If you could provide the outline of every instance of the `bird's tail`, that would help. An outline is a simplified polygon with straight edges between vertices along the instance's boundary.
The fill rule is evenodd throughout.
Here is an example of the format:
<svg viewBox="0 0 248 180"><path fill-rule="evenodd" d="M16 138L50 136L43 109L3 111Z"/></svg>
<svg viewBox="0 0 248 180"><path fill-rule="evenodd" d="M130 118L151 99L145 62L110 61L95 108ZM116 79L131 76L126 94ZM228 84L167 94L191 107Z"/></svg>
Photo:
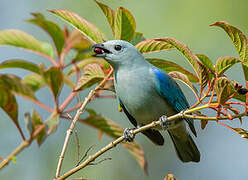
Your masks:
<svg viewBox="0 0 248 180"><path fill-rule="evenodd" d="M189 161L195 162L199 162L200 160L200 153L192 138L185 128L179 127L177 127L177 128L169 130L168 131L171 138L175 147L176 151L178 156L182 162L191 162Z"/></svg>

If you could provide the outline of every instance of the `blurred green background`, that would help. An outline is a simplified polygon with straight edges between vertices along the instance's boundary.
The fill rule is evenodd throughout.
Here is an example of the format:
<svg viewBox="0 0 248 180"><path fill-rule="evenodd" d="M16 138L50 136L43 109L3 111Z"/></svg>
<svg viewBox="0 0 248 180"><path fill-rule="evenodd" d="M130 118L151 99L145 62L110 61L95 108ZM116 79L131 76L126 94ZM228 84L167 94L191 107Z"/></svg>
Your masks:
<svg viewBox="0 0 248 180"><path fill-rule="evenodd" d="M96 180L122 180L126 179L135 180L139 179L150 180L162 180L167 173L172 173L180 180L196 180L223 179L228 180L248 178L246 149L248 149L248 142L224 127L213 122L209 123L206 129L202 131L197 120L196 125L198 136L195 140L201 152L201 163L190 163L184 164L178 159L166 132L163 133L166 138L166 144L161 147L155 146L142 135L138 135L136 139L143 147L148 161L149 176L145 176L139 166L134 159L122 146L118 146L99 158L110 157L113 159L94 166L88 166L72 177L81 177ZM247 16L248 0L158 0L154 1L146 0L106 0L101 2L105 3L113 8L123 6L132 12L136 19L137 31L143 32L146 38L167 37L173 37L184 43L195 53L202 53L207 55L214 61L221 56L238 56L228 36L220 28L207 26L217 21L224 20L238 27L246 33L248 26ZM111 39L111 31L99 7L91 0L59 0L55 1L45 0L0 0L0 30L7 29L20 29L29 33L41 40L49 40L45 33L36 27L23 21L31 17L30 12L42 12L49 18L63 25L62 21L50 14L45 10L62 8L75 12L96 25L105 32ZM34 143L18 155L16 164L12 163L0 171L0 179L39 180L53 179L55 173L57 162L69 123L62 119L58 130L47 139L40 148ZM6 115L0 109L0 157L5 157L20 144L21 140L16 128ZM123 113L119 113L115 100L100 99L92 102L89 106L124 127L132 127ZM104 135L100 142L97 137L97 130L78 124L76 128L80 138L81 151L84 152L90 145L95 145L91 153L96 151L112 140ZM19 58L38 63L45 62L41 57L13 48L0 47L0 62L9 59ZM25 129L23 117L24 113L35 109L42 114L44 119L48 117L47 112L19 97L19 121ZM75 137L73 135L63 166L63 170L68 170L75 165L76 159ZM155 57L162 57L174 61L187 68L191 68L180 54L175 51L149 55ZM243 83L241 68L237 65L226 73L231 78ZM45 103L52 107L47 88L37 92L37 96ZM0 73L15 73L20 76L26 75L27 71L15 70L1 70ZM184 88L188 99L191 103L195 100L187 88ZM234 127L240 126L239 121L227 122ZM246 117L242 127L247 129ZM69 91L65 89L62 93L66 96ZM83 92L82 97L87 95Z"/></svg>

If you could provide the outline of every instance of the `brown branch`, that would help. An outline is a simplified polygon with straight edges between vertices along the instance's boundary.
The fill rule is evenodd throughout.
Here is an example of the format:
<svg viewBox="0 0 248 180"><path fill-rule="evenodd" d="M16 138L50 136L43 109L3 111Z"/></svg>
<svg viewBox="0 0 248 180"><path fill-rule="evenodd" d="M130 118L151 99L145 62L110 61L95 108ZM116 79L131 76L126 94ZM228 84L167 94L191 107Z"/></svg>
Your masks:
<svg viewBox="0 0 248 180"><path fill-rule="evenodd" d="M71 125L67 131L67 132L64 143L59 159L59 161L57 167L55 178L58 178L59 176L63 161L64 157L69 141L70 137L75 126L80 116L83 112L85 109L87 105L91 100L97 90L102 87L112 74L113 72L113 70L112 67L109 73L99 85L93 90L91 90L87 97L85 99L82 105L78 110L71 124Z"/></svg>
<svg viewBox="0 0 248 180"><path fill-rule="evenodd" d="M24 149L30 145L33 141L36 136L45 128L45 125L42 125L37 128L29 139L29 140L22 141L21 145L16 148L9 156L0 163L0 169L1 169L7 165L8 165L12 158L16 156L18 154Z"/></svg>
<svg viewBox="0 0 248 180"><path fill-rule="evenodd" d="M124 136L122 136L111 142L100 150L94 154L88 157L83 163L72 169L67 172L61 176L56 179L57 180L62 180L68 177L85 167L89 165L98 157L114 147L118 144L124 141ZM166 119L169 121L174 121L178 119L185 118L189 118L198 119L203 120L201 119L216 120L214 121L229 119L229 117L228 116L222 117L210 117L196 116L188 115L191 113L197 111L201 109L205 109L211 107L209 106L214 106L219 103L211 103L213 104L208 104L181 112L175 115L171 116ZM148 129L153 128L157 126L160 126L160 120L158 120L146 125L136 129L130 132L134 135ZM237 115L233 116L233 118L238 118L244 116L248 115L247 114L245 111L244 113Z"/></svg>
<svg viewBox="0 0 248 180"><path fill-rule="evenodd" d="M4 158L0 165L0 169L1 169L7 165L11 160L11 159L21 152L23 149L30 145L32 141L23 141L21 145L14 150L5 160Z"/></svg>

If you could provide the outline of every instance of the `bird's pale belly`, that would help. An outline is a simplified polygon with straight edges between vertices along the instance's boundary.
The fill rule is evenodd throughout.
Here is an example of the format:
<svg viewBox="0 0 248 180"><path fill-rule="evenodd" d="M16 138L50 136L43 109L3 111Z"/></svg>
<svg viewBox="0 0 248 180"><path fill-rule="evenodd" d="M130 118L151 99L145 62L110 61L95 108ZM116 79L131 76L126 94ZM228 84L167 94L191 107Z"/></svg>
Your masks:
<svg viewBox="0 0 248 180"><path fill-rule="evenodd" d="M162 98L156 90L151 81L146 79L140 80L135 82L135 84L130 84L130 81L126 83L123 83L126 85L120 87L116 84L116 91L117 95L120 99L126 108L129 113L134 117L138 124L139 125L143 125L159 119L162 115L166 115L168 116L172 115L176 113L174 109L167 103L165 99ZM144 87L144 83L146 83L146 87L144 91ZM150 83L152 84L147 84Z"/></svg>

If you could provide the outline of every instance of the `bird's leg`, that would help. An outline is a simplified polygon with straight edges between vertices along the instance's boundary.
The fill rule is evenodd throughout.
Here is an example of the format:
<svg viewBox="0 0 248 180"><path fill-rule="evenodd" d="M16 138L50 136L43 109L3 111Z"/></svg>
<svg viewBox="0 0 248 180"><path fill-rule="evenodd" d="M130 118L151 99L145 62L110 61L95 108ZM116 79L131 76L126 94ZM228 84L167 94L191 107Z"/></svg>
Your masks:
<svg viewBox="0 0 248 180"><path fill-rule="evenodd" d="M126 128L125 127L123 135L125 140L125 141L130 142L132 142L134 140L135 136L132 132L133 130L133 128Z"/></svg>
<svg viewBox="0 0 248 180"><path fill-rule="evenodd" d="M159 119L160 123L160 127L161 126L163 130L166 130L173 124L170 120L169 122L166 115L162 115Z"/></svg>

